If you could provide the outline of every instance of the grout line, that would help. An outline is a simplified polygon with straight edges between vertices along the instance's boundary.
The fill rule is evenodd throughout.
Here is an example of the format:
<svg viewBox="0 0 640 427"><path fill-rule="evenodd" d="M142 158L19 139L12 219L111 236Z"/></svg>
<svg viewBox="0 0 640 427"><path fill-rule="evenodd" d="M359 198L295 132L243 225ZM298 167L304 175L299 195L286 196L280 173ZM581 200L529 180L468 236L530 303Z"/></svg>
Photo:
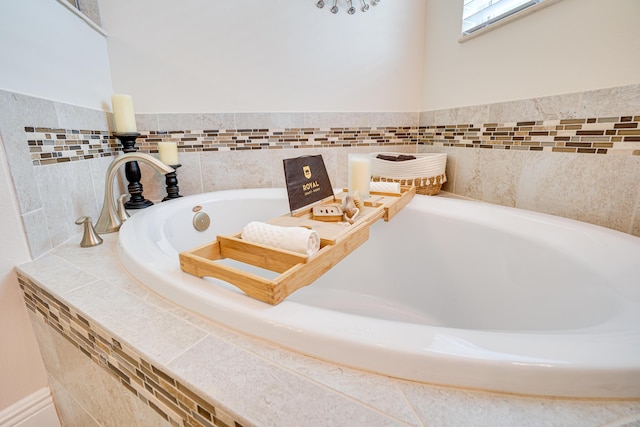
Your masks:
<svg viewBox="0 0 640 427"><path fill-rule="evenodd" d="M417 412L414 407L410 402L404 391L399 386L399 382L395 381L393 383L394 388L400 393L407 406L415 416L416 420L420 423L420 427L426 427L425 424ZM397 380L400 381L402 380Z"/></svg>

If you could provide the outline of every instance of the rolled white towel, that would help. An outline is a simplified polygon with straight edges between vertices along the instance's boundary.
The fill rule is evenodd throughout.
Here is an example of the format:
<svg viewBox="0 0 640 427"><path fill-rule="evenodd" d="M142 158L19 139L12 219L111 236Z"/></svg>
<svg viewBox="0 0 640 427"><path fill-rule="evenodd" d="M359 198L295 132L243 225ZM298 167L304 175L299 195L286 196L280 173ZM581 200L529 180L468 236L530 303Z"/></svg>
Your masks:
<svg viewBox="0 0 640 427"><path fill-rule="evenodd" d="M254 221L247 224L243 229L241 236L242 239L247 241L303 254L308 256L312 255L318 251L320 247L320 238L318 232L302 227L285 227L273 225L261 222Z"/></svg>
<svg viewBox="0 0 640 427"><path fill-rule="evenodd" d="M370 184L370 192L396 193L400 193L400 183L396 182L373 182L373 180Z"/></svg>

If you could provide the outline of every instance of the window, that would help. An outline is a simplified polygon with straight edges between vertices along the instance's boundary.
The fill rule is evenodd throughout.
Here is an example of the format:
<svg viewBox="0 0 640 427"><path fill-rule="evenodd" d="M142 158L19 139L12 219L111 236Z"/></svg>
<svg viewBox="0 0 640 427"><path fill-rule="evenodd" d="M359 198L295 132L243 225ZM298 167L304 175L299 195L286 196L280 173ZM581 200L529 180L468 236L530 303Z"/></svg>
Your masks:
<svg viewBox="0 0 640 427"><path fill-rule="evenodd" d="M541 3L546 0L463 0L464 4L462 24L462 34L467 35L486 27L498 21L515 14L537 4Z"/></svg>
<svg viewBox="0 0 640 427"><path fill-rule="evenodd" d="M101 27L101 21L99 9L99 4L100 0L56 0L61 4L67 8L70 11L79 17L98 32L106 36Z"/></svg>

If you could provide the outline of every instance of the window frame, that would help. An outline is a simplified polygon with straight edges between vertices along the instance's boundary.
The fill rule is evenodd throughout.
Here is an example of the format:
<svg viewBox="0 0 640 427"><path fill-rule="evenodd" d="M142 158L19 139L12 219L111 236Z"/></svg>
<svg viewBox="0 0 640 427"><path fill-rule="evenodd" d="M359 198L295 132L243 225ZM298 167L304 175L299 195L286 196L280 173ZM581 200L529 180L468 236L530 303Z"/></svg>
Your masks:
<svg viewBox="0 0 640 427"><path fill-rule="evenodd" d="M560 1L561 0L534 0L536 2L525 7L515 8L489 20L475 27L476 29L471 32L467 33L461 31L461 35L458 40L459 44L477 37L483 34L526 16L551 5ZM461 22L464 20L461 16ZM464 9L464 2L463 4L463 11Z"/></svg>

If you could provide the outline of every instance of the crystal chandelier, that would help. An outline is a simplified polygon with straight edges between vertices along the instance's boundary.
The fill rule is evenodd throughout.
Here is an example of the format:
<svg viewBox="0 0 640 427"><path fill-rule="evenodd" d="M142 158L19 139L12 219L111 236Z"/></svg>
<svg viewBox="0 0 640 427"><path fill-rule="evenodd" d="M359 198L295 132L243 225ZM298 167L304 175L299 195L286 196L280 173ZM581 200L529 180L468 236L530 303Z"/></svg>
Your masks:
<svg viewBox="0 0 640 427"><path fill-rule="evenodd" d="M355 0L345 0L348 5L347 13L351 15L355 14L356 10L353 4ZM361 12L365 12L369 10L370 6L367 0L360 0L362 4L360 8ZM330 9L331 13L335 14L339 13L338 0L333 0L333 5ZM325 0L318 0L315 5L319 8L324 8L325 4ZM371 5L376 5L380 3L380 0L370 0Z"/></svg>

